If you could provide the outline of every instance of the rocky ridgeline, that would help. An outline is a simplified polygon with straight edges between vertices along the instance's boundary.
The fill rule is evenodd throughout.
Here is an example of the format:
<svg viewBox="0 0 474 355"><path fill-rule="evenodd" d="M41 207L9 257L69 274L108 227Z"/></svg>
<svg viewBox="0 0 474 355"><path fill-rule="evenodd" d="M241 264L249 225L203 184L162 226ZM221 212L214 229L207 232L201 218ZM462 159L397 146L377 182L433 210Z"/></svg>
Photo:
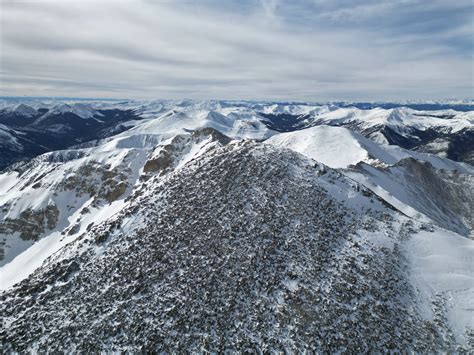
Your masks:
<svg viewBox="0 0 474 355"><path fill-rule="evenodd" d="M141 182L155 175L161 175L170 173L195 144L209 143L209 148L228 143L230 139L212 128L205 128L174 137L169 143L147 148L148 158L142 158L140 152L130 151L124 156L122 161L114 166L88 158L86 152L76 151L65 151L49 153L22 164L17 164L10 170L19 174L17 186L19 193L3 204L0 213L0 261L4 260L6 249L13 240L19 238L24 241L37 241L58 228L62 234L73 235L79 231L85 216L93 211L120 199L128 198L140 175ZM35 199L29 196L36 191L42 191L48 201L42 205L37 203L34 208L26 207L16 215L11 216L9 211L17 206L28 206L35 203ZM69 224L68 219L79 209L81 217ZM78 159L84 159L83 163L77 164ZM134 164L134 171L129 165Z"/></svg>
<svg viewBox="0 0 474 355"><path fill-rule="evenodd" d="M184 155L189 152L190 148L194 145L204 142L210 143L206 149L211 149L216 146L222 146L227 144L232 140L220 132L212 128L203 128L195 130L190 134L183 134L177 135L171 139L170 143L158 145L153 151L144 165L142 179L143 181L156 174L165 174L173 170L173 169Z"/></svg>
<svg viewBox="0 0 474 355"><path fill-rule="evenodd" d="M401 350L419 352L464 351L456 345L443 317L442 304L433 303L438 315L433 322L425 321L419 313L414 290L408 280L408 267L400 245L417 226L383 206L368 192L336 172L292 152L249 141L243 141L212 149L176 172L145 179L120 214L90 230L51 258L30 277L1 295L0 312L3 318L3 326L0 336L3 351L95 352L99 351L218 352L239 350L253 352L281 351L360 352ZM353 208L335 198L332 190L366 191L359 196L362 205L374 208Z"/></svg>
<svg viewBox="0 0 474 355"><path fill-rule="evenodd" d="M471 237L474 226L474 188L474 175L460 172L456 170L436 169L430 162L418 160L410 157L402 159L392 166L369 164L361 162L343 172L359 181L352 172L359 172L370 179L377 176L375 186L385 188L389 191L394 186L400 186L398 191L403 191L402 201L412 206L419 212L424 214L435 224L442 228L450 230L463 236ZM399 184L405 182L402 186Z"/></svg>

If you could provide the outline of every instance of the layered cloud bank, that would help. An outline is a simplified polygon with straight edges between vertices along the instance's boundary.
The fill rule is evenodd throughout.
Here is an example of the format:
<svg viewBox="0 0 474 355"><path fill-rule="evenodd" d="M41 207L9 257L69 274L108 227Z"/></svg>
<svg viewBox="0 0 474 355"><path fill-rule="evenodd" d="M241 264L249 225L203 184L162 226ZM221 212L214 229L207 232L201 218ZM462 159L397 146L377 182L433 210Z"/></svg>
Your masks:
<svg viewBox="0 0 474 355"><path fill-rule="evenodd" d="M36 95L102 97L224 98L329 100L333 99L362 100L418 99L456 97L465 98L471 93L472 77L472 2L425 1L366 1L354 3L349 1L307 1L296 4L280 1L231 1L223 3L211 0L195 2L109 1L88 2L28 1L2 1L0 41L1 50L0 95Z"/></svg>

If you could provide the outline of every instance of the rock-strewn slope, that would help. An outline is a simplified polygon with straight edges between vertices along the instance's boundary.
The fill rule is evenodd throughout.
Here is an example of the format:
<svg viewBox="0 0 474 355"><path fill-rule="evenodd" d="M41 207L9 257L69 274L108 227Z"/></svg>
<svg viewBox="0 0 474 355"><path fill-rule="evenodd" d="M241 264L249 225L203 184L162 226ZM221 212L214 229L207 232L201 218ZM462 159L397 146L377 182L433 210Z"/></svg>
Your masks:
<svg viewBox="0 0 474 355"><path fill-rule="evenodd" d="M338 173L290 151L245 141L210 150L176 172L147 178L118 215L92 228L80 238L62 249L26 280L1 295L0 312L3 318L3 328L0 334L3 351L109 351L113 350L192 351L300 351L305 350L358 352L399 350L425 352L462 350L451 334L440 303L433 303L435 318L427 321L420 313L415 289L409 280L409 267L401 246L416 226L385 206L369 191Z"/></svg>
<svg viewBox="0 0 474 355"><path fill-rule="evenodd" d="M17 269L34 271L34 264L39 265L50 252L71 241L86 230L87 226L102 221L119 210L136 185L154 175L166 174L213 147L227 143L230 139L212 128L204 128L174 136L158 144L149 143L143 146L138 142L137 147L113 148L96 147L47 153L28 162L16 165L0 176L0 267L7 265L10 271L0 268L0 290L11 286L12 275L14 280L23 279ZM16 266L10 263L21 254L24 262L15 261ZM47 238L48 242L39 247L38 242L44 243ZM22 253L29 250L29 256Z"/></svg>

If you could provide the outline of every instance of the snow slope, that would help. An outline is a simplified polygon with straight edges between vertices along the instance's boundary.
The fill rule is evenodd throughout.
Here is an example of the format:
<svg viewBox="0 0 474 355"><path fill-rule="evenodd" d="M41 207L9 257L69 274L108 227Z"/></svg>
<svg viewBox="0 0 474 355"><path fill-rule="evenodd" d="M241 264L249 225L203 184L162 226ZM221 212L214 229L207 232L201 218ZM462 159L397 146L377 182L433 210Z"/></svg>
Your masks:
<svg viewBox="0 0 474 355"><path fill-rule="evenodd" d="M465 238L448 231L437 229L433 232L421 231L413 235L404 246L411 265L411 280L419 292L419 296L425 306L424 311L428 319L434 319L440 310L433 307L430 300L436 299L443 302L446 313L447 321L450 325L455 337L458 342L467 344L466 329L474 329L474 271L473 266L474 244L473 240Z"/></svg>
<svg viewBox="0 0 474 355"><path fill-rule="evenodd" d="M403 159L410 157L423 161L427 161L438 169L455 170L465 173L474 174L474 168L467 164L459 163L433 155L413 151L394 146L385 145L377 143L355 132L343 127L326 126L316 126L292 132L282 133L275 135L265 142L277 146L289 148L334 168L347 168L360 162L365 162L369 164L373 164L392 165Z"/></svg>
<svg viewBox="0 0 474 355"><path fill-rule="evenodd" d="M0 124L0 147L5 150L8 146L8 149L21 150L22 150L22 147L17 137L18 133L6 126L2 124Z"/></svg>
<svg viewBox="0 0 474 355"><path fill-rule="evenodd" d="M361 161L368 161L370 157L368 153L355 138L352 132L344 128L325 126L318 126L298 131L285 133L281 133L270 138L266 142L276 146L289 148L325 164L333 168L345 168L351 165L354 165Z"/></svg>
<svg viewBox="0 0 474 355"><path fill-rule="evenodd" d="M474 174L461 174L456 170L452 171L435 169L431 164L410 158L399 161L396 165L381 168L362 163L351 169L345 170L344 174L364 185L393 206L408 216L420 221L431 221L439 226L456 232L464 236L474 236Z"/></svg>

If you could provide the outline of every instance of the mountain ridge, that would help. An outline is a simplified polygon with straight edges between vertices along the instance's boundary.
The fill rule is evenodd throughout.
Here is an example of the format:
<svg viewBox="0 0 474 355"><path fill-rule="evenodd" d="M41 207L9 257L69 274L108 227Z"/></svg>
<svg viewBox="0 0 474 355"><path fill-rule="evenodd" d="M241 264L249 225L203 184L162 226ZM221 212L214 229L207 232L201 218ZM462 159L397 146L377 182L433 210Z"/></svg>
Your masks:
<svg viewBox="0 0 474 355"><path fill-rule="evenodd" d="M400 243L419 228L407 220L398 226L397 218L378 201L370 202L371 195L354 194L348 199L348 191L358 191L356 186L340 174L290 151L245 141L232 143L213 149L162 180L157 175L149 179L130 201L130 205L109 222L95 226L41 267L33 276L2 295L4 311L11 326L1 335L8 349L19 350L35 349L97 351L102 349L171 351L181 349L192 351L261 350L369 351L373 349L462 350L449 332L449 326L440 318L441 323L424 323L410 294L415 291L405 273ZM59 299L70 305L70 314L53 305ZM56 331L43 335L35 330L40 324ZM362 211L351 208L350 199L357 207L364 200L368 208ZM383 237L376 231L380 228L390 234ZM38 301L29 305L27 297L35 297ZM156 311L161 321L151 321ZM95 313L104 315L96 319L89 316ZM384 302L380 292L388 297L388 303ZM345 306L350 299L354 300L351 307ZM115 272L106 272L112 264Z"/></svg>
<svg viewBox="0 0 474 355"><path fill-rule="evenodd" d="M309 118L307 107L272 106L262 103L184 102L143 102L95 103L94 109L133 111L136 119L126 122L126 130L60 150L55 150L12 165L0 172L0 304L4 325L0 331L1 344L6 351L217 351L245 349L249 351L366 351L471 352L474 324L469 300L474 298L473 278L468 255L474 250L472 230L474 172L471 165L444 157L384 143L353 125L314 124L314 116L334 112L318 106ZM285 120L269 122L261 113L291 110ZM394 120L402 128L405 119L426 123L430 116L419 118L408 111ZM383 109L372 110L377 122L391 114ZM285 133L295 122L302 126ZM469 123L470 115L459 117ZM450 134L452 140L461 130Z"/></svg>

